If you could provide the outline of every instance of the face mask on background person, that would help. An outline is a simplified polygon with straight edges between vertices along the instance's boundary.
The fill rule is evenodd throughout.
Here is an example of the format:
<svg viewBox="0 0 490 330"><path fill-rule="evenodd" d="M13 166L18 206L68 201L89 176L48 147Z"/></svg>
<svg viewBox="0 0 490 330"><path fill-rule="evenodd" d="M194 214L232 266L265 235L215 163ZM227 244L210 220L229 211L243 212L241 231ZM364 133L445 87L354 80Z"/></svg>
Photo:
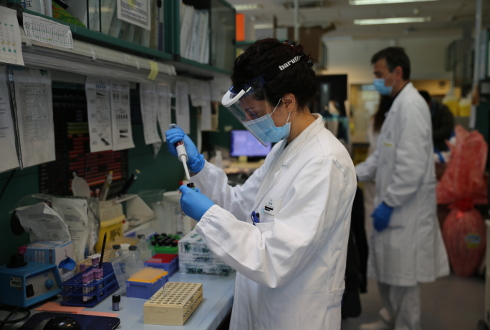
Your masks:
<svg viewBox="0 0 490 330"><path fill-rule="evenodd" d="M392 89L395 82L390 86L385 86L385 78L375 78L373 81L374 86L377 91L382 95L391 95Z"/></svg>

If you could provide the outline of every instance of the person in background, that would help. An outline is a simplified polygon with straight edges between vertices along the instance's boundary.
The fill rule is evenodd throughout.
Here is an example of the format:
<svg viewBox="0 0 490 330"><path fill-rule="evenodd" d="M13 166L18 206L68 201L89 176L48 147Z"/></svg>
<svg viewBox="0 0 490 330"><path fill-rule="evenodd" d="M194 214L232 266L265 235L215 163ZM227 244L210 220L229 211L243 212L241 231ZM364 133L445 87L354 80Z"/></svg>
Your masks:
<svg viewBox="0 0 490 330"><path fill-rule="evenodd" d="M188 156L187 164L195 175L191 178L199 192L184 186L180 186L182 211L199 222L196 227L210 250L222 260L237 271L230 329L241 330L276 329L286 330L309 329L339 330L351 211L357 183L353 163L346 149L324 126L321 115L311 113L307 105L316 95L317 82L311 61L300 45L296 46L270 38L258 40L236 59L231 78L233 85L223 97L222 103L262 143L276 143L261 167L257 169L243 185L231 187L224 171L205 161L190 138L180 129L171 129L165 133L170 154L177 155L174 143L184 141Z"/></svg>
<svg viewBox="0 0 490 330"><path fill-rule="evenodd" d="M419 93L424 99L427 103L429 107L431 115L432 127L432 136L434 148L438 150L434 151L447 151L448 149L445 141L449 140L454 130L454 117L452 113L447 106L431 98L430 94L426 91L421 90Z"/></svg>
<svg viewBox="0 0 490 330"><path fill-rule="evenodd" d="M367 136L369 144L368 153L368 157L376 150L377 142L380 130L385 119L386 114L389 110L392 104L393 100L390 96L385 95L381 95L377 112L370 118L368 123ZM365 224L367 236L369 236L372 230L372 220L371 215L374 210L375 188L375 180L363 182L364 187L363 191L365 214Z"/></svg>
<svg viewBox="0 0 490 330"><path fill-rule="evenodd" d="M419 283L433 281L438 277L449 274L449 266L436 215L435 179L433 157L432 134L429 111L427 104L410 82L410 61L402 47L388 47L375 54L371 59L374 69L374 85L379 92L392 98L393 102L379 133L376 150L363 163L356 165L356 173L360 181L376 180L376 208L372 214L374 230L371 235L368 268L368 276L377 281L382 307L379 321L361 325L359 329L408 330L420 330L420 308Z"/></svg>

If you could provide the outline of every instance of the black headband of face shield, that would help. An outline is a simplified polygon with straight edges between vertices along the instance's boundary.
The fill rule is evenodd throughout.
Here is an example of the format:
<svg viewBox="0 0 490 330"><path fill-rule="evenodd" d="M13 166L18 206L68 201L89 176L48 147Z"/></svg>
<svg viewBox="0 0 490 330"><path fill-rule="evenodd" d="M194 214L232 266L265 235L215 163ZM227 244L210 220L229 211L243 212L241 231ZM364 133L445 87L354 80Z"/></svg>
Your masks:
<svg viewBox="0 0 490 330"><path fill-rule="evenodd" d="M244 85L242 89L246 92L251 88L254 90L258 90L266 84L278 76L281 72L289 67L294 64L299 63L302 58L307 55L302 53L292 58L292 59L281 65L273 67L261 75L252 79L248 83ZM314 66L312 60L308 57L307 63L308 67ZM237 90L233 85L232 92L236 94L240 92L240 90Z"/></svg>

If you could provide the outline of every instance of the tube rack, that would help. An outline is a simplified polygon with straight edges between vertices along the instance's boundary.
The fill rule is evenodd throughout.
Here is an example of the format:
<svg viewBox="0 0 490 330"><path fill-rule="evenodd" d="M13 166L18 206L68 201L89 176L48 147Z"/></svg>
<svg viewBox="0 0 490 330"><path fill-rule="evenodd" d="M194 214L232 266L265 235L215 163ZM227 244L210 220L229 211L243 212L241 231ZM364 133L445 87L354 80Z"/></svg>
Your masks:
<svg viewBox="0 0 490 330"><path fill-rule="evenodd" d="M103 277L99 280L94 280L88 284L84 284L82 280L82 275L98 267L93 266L89 268L83 273L79 273L72 278L62 283L62 292L60 293L62 297L61 305L66 306L75 306L92 307L96 305L112 293L119 288L119 286L112 265L109 263L103 263Z"/></svg>
<svg viewBox="0 0 490 330"><path fill-rule="evenodd" d="M143 305L144 319L145 324L171 325L182 326L187 320L201 302L203 298L203 288L201 283L191 283L169 282L159 290Z"/></svg>

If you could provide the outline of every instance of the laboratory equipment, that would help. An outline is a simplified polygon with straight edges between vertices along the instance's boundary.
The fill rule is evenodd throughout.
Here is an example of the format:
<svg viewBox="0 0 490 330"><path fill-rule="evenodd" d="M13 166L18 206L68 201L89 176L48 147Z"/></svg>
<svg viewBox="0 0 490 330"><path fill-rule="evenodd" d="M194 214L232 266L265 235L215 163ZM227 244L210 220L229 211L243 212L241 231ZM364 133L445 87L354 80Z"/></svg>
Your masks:
<svg viewBox="0 0 490 330"><path fill-rule="evenodd" d="M137 175L135 175L135 173L132 173L130 177L118 194L118 197L121 197L127 193L129 189L135 181L137 179ZM140 174L140 171L136 169L137 170L135 170L136 174Z"/></svg>
<svg viewBox="0 0 490 330"><path fill-rule="evenodd" d="M145 262L145 267L160 268L166 270L169 274L169 276L172 276L178 269L178 254L155 254L154 256Z"/></svg>
<svg viewBox="0 0 490 330"><path fill-rule="evenodd" d="M112 246L113 252L113 258L116 259L122 256L121 246L118 244L116 244Z"/></svg>
<svg viewBox="0 0 490 330"><path fill-rule="evenodd" d="M25 262L23 254L11 255L11 260L9 264L0 266L0 281L1 285L0 290L0 303L21 307L27 307L57 295L62 291L61 286L61 279L56 265L45 263L40 263L32 261Z"/></svg>
<svg viewBox="0 0 490 330"><path fill-rule="evenodd" d="M72 278L62 283L62 297L61 305L66 306L75 306L92 307L96 305L119 288L119 286L113 267L110 263L105 262L100 269L96 266L92 266L86 269L84 273L79 273Z"/></svg>
<svg viewBox="0 0 490 330"><path fill-rule="evenodd" d="M100 194L100 201L104 201L108 198L107 197L112 181L113 177L113 173L114 172L110 171L106 178L106 180L103 185L102 190Z"/></svg>
<svg viewBox="0 0 490 330"><path fill-rule="evenodd" d="M98 267L98 268L102 269L102 265L104 257L106 242L107 237L107 233L104 233L104 237L103 240L101 253L100 260Z"/></svg>
<svg viewBox="0 0 490 330"><path fill-rule="evenodd" d="M192 314L201 302L203 298L203 285L200 283L167 282L165 286L157 291L143 306L144 317L143 320L145 324L171 325L182 326Z"/></svg>
<svg viewBox="0 0 490 330"><path fill-rule="evenodd" d="M259 141L255 138L253 134L246 130L231 130L230 149L230 157L238 157L242 156L263 158L268 155L272 147L271 143L265 146Z"/></svg>
<svg viewBox="0 0 490 330"><path fill-rule="evenodd" d="M91 193L89 186L85 179L82 178L77 176L76 172L73 172L74 180L73 178L72 185L72 191L74 196L90 197Z"/></svg>
<svg viewBox="0 0 490 330"><path fill-rule="evenodd" d="M126 296L136 298L148 299L156 293L161 287L167 283L169 279L168 272L162 269L146 267L133 274L126 282Z"/></svg>
<svg viewBox="0 0 490 330"><path fill-rule="evenodd" d="M141 258L141 254L139 253L138 248L138 247L134 245L129 247L129 254L136 260L138 267L139 268L143 268L144 266L143 262Z"/></svg>
<svg viewBox="0 0 490 330"><path fill-rule="evenodd" d="M188 181L191 182L191 179L187 165L188 156L186 150L185 145L183 140L176 143L175 142L176 151L177 149L178 158L183 164L183 165L186 175ZM172 123L169 127L170 129L178 127L177 125L173 124Z"/></svg>
<svg viewBox="0 0 490 330"><path fill-rule="evenodd" d="M118 311L120 310L120 306L121 296L117 294L116 294L112 296L112 310L114 311Z"/></svg>
<svg viewBox="0 0 490 330"><path fill-rule="evenodd" d="M139 240L138 246L138 250L140 254L143 261L145 261L151 258L152 254L151 245L150 241L147 241L145 235L141 234L137 235L137 236Z"/></svg>

